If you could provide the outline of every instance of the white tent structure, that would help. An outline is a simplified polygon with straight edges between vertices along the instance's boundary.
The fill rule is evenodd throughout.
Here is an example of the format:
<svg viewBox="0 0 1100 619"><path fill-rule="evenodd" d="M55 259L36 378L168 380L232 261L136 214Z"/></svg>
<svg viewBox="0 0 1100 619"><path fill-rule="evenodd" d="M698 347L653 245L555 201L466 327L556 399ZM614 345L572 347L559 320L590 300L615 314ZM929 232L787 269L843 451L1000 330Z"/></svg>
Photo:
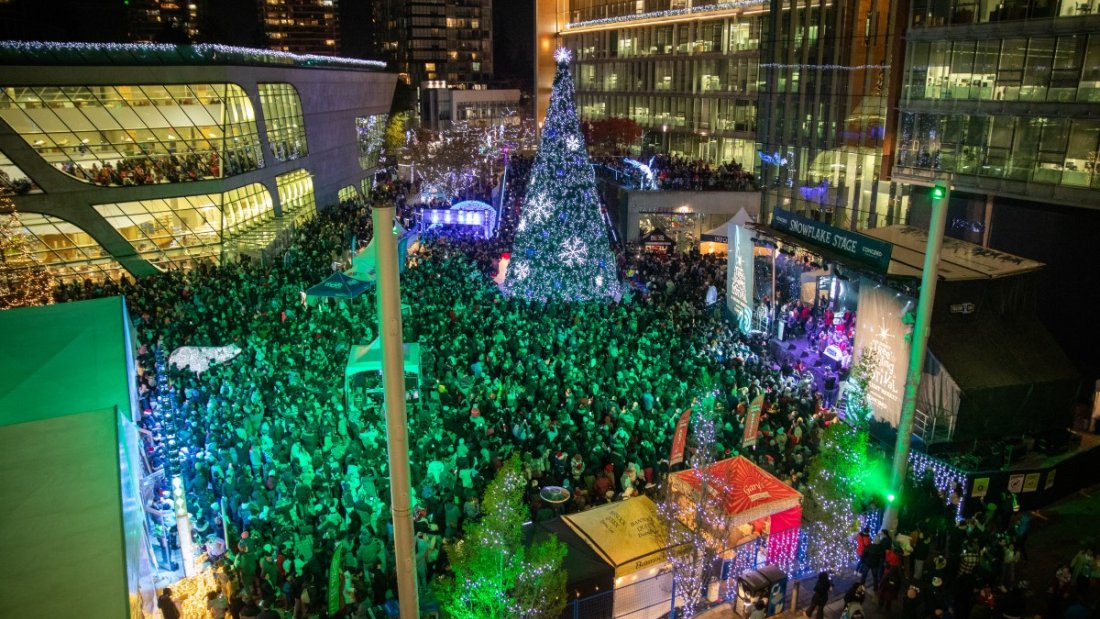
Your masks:
<svg viewBox="0 0 1100 619"><path fill-rule="evenodd" d="M345 370L345 399L350 404L359 400L353 392L353 382L356 377L362 375L376 375L380 377L383 370L383 353L380 339L376 338L370 345L351 345ZM421 374L421 347L419 343L405 343L403 347L403 357L407 391L415 390L419 391ZM380 379L376 390L371 390L367 392L382 394L382 385Z"/></svg>

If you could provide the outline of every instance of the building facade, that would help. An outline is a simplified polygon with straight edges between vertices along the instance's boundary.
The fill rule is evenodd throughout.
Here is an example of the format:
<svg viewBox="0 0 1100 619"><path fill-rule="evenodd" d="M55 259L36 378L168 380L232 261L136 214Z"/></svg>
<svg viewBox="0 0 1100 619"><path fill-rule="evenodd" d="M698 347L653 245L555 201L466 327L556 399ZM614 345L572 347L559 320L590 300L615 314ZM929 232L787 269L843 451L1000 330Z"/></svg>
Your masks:
<svg viewBox="0 0 1100 619"><path fill-rule="evenodd" d="M1044 2L942 1L914 0L909 23L896 178L923 184L934 178L948 178L956 192L982 195L992 211L995 196L1071 206L1096 205L1100 188L1100 18L1098 1L1065 0Z"/></svg>
<svg viewBox="0 0 1100 619"><path fill-rule="evenodd" d="M340 30L338 22L337 0L257 0L260 20L267 46L275 50L303 54L340 55Z"/></svg>
<svg viewBox="0 0 1100 619"><path fill-rule="evenodd" d="M890 182L903 51L901 45L907 11L905 0L854 0L850 2L771 0L766 19L759 103L759 172L762 190L762 211L765 221L776 208L809 215L842 228L871 227L905 221L909 198Z"/></svg>
<svg viewBox="0 0 1100 619"><path fill-rule="evenodd" d="M368 184L377 161L396 76L382 72L383 63L211 46L56 44L0 45L0 76L0 190L11 194L38 261L52 267L61 279L112 277L124 272L139 276L204 260L220 260L266 247L295 220Z"/></svg>
<svg viewBox="0 0 1100 619"><path fill-rule="evenodd" d="M583 120L623 117L635 120L647 134L644 139L658 151L713 162L737 161L751 171L756 159L757 102L760 80L760 50L766 14L763 1L715 2L664 0L623 1L611 0L539 0L537 34L538 112L543 115L553 75L552 49L563 45L573 52L578 108Z"/></svg>
<svg viewBox="0 0 1100 619"><path fill-rule="evenodd" d="M474 125L518 124L522 120L520 115L521 91L514 89L486 89L464 90L448 88L446 83L434 82L422 82L420 90L419 104L420 110L420 127L438 131L449 127L456 122L467 122Z"/></svg>
<svg viewBox="0 0 1100 619"><path fill-rule="evenodd" d="M493 74L492 0L382 0L382 52L395 63L400 79L410 86L418 86L425 81L445 81L455 88L471 88L489 83Z"/></svg>

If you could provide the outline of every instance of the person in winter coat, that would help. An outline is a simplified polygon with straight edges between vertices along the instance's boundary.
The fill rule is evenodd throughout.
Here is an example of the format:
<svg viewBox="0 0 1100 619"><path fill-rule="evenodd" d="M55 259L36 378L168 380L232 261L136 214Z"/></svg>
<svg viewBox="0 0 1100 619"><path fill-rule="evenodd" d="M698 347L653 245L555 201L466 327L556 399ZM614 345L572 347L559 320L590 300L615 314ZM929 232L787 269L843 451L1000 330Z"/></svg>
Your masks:
<svg viewBox="0 0 1100 619"><path fill-rule="evenodd" d="M809 607L804 612L805 617L811 617L816 610L817 619L823 619L824 610L828 600L829 593L833 586L827 571L821 571L813 589L813 596Z"/></svg>

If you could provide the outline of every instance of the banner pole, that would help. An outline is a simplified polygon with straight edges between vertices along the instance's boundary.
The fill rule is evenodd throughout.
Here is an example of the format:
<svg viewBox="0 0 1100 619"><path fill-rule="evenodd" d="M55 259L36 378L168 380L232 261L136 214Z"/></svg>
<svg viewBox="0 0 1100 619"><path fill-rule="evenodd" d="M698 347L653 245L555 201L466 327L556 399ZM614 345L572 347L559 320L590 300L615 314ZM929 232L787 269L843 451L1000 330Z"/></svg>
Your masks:
<svg viewBox="0 0 1100 619"><path fill-rule="evenodd" d="M890 489L893 497L901 497L908 469L908 460L911 444L917 395L926 356L937 283L950 191L944 184L938 182L931 192L931 215L915 324L911 342L910 356L896 440ZM882 525L885 530L895 531L898 523L899 501L895 498L889 498L887 504Z"/></svg>

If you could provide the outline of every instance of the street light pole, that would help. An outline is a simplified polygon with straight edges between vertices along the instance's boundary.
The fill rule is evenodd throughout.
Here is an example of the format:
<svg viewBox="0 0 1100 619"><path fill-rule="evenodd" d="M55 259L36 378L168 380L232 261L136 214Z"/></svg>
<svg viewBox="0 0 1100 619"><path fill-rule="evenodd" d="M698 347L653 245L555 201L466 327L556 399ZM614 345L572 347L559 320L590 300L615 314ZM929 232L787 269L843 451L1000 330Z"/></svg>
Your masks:
<svg viewBox="0 0 1100 619"><path fill-rule="evenodd" d="M915 413L916 399L926 356L938 276L938 267L941 255L950 189L939 180L931 189L931 214L914 330L912 334L910 356L894 455L890 490L892 497L900 497L907 473ZM897 529L899 504L896 498L888 501L883 520L883 528L892 531Z"/></svg>
<svg viewBox="0 0 1100 619"><path fill-rule="evenodd" d="M397 261L397 249L393 231L396 206L391 203L383 206L373 206L373 219L374 237L377 247L378 316L383 356L383 380L390 476L391 512L393 525L400 619L419 619L418 592L414 559L415 546L412 518L405 382L403 352L402 318L400 308L400 286Z"/></svg>

